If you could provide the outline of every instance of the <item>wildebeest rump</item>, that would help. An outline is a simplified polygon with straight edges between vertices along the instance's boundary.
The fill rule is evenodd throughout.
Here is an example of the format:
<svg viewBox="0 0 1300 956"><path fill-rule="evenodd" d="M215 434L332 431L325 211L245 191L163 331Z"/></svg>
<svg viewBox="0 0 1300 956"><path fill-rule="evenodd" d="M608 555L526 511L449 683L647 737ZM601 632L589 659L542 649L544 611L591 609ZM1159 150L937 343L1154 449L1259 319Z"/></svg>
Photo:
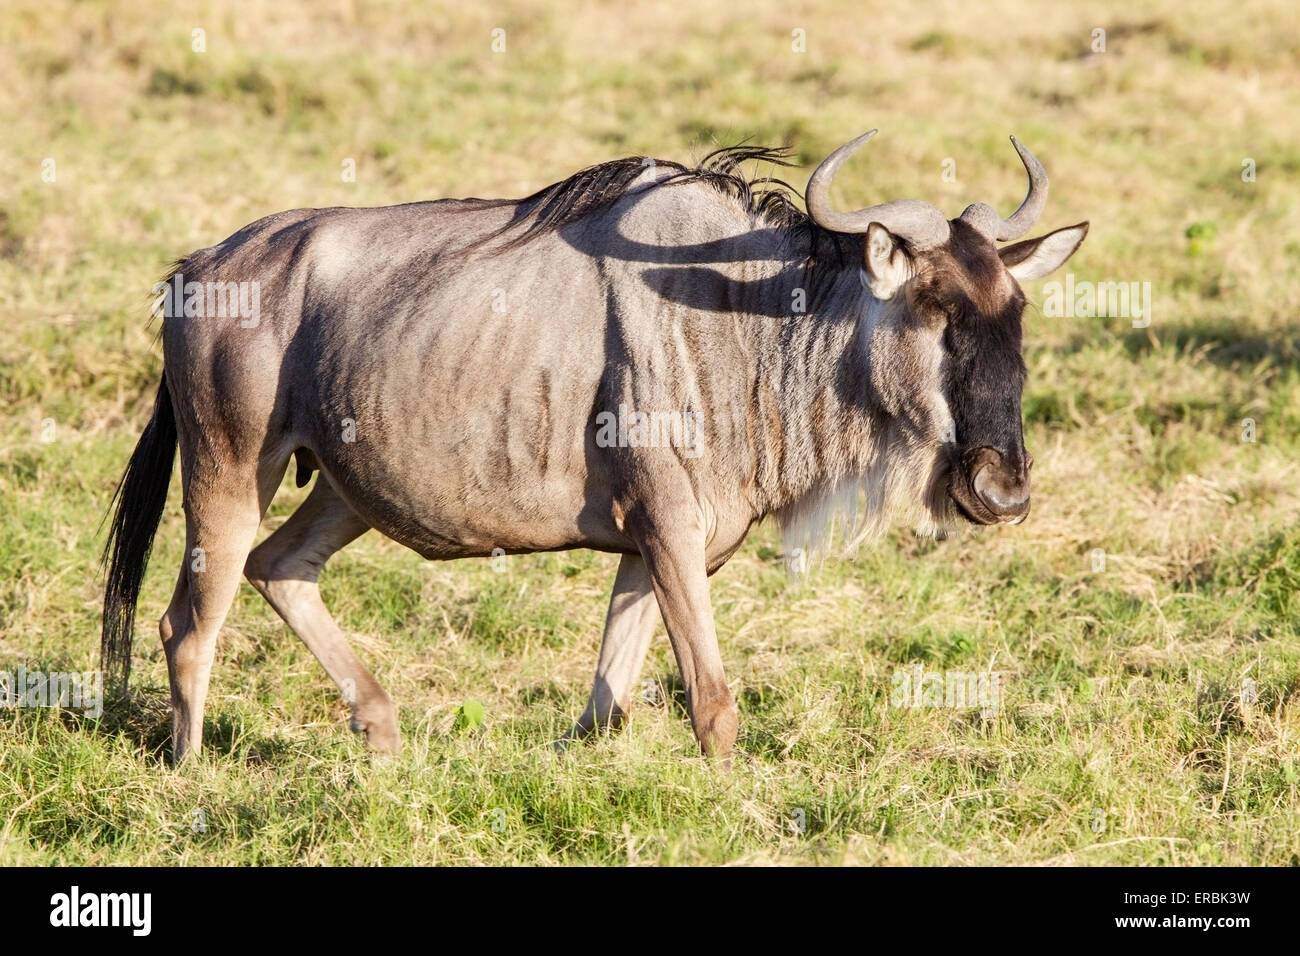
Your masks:
<svg viewBox="0 0 1300 956"><path fill-rule="evenodd" d="M871 133L835 151L810 178L805 215L781 185L747 181L735 171L743 160L781 162L782 152L749 148L719 150L694 168L636 158L594 166L522 200L447 200L378 208L301 209L269 216L176 264L184 283L254 283L261 312L255 322L172 307L163 320L164 370L153 414L119 487L109 541L103 639L104 665L126 679L136 600L179 446L187 555L160 628L170 675L175 758L198 749L216 638L243 574L304 641L351 702L354 726L378 750L398 749L398 724L391 700L355 655L321 601L316 579L329 557L371 527L431 559L591 547L621 554L590 701L569 736L622 724L660 610L680 669L694 729L703 751L729 758L737 733L737 709L719 655L707 582L762 517L777 516L792 543L815 545L838 504L859 511L865 534L900 516L934 532L962 519L983 524L1021 521L1028 512L1030 459L1021 434L1021 282L1058 268L1083 241L1087 223L998 249L994 243L1023 236L1043 207L1048 182L1040 164L1017 142L1031 185L1022 207L1007 220L979 203L951 221L932 206L909 199L842 214L828 200L833 174ZM300 509L255 549L256 530L292 458L314 487Z"/></svg>

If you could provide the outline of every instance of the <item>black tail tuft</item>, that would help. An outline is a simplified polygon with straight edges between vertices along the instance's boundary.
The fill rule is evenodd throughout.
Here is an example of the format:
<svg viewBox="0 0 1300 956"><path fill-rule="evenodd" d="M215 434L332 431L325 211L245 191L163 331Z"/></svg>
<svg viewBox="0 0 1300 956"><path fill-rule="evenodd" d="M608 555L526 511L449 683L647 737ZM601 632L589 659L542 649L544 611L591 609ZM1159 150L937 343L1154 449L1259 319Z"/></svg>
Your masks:
<svg viewBox="0 0 1300 956"><path fill-rule="evenodd" d="M101 644L101 665L110 681L116 679L124 692L130 672L132 641L136 606L155 533L163 515L177 444L177 431L173 408L164 373L159 389L152 417L140 438L114 496L115 507L103 558L108 565Z"/></svg>

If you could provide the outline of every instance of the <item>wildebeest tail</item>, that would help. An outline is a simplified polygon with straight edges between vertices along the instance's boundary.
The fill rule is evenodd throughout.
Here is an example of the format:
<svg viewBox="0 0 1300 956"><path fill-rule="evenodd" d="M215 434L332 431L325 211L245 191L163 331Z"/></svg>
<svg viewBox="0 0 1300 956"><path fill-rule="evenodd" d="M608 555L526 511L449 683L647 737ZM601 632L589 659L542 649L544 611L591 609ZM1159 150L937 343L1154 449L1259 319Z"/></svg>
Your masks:
<svg viewBox="0 0 1300 956"><path fill-rule="evenodd" d="M137 602L155 533L163 514L178 441L173 407L164 373L160 384L152 416L138 442L116 491L111 507L115 507L102 559L108 566L102 623L101 665L109 679L116 679L124 691L130 670L133 629Z"/></svg>

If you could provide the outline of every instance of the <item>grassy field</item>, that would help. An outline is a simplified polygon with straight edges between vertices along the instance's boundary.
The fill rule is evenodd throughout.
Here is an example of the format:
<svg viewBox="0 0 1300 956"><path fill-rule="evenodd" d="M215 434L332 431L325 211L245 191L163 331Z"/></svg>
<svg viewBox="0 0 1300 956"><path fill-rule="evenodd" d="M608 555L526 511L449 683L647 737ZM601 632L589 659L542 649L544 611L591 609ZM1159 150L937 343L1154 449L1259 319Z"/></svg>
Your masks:
<svg viewBox="0 0 1300 956"><path fill-rule="evenodd" d="M720 142L790 143L805 168L866 127L883 133L841 176L843 204L922 196L955 215L971 200L1014 209L1025 183L1006 135L1014 132L1045 161L1054 187L1040 231L1089 218L1093 230L1070 267L1078 280L1151 282L1156 301L1149 329L1122 318L1048 318L1039 282L1026 290L1026 443L1036 457L1034 514L1020 527L971 531L939 544L900 530L850 561L833 560L805 581L787 576L774 528L761 528L712 583L722 647L743 719L735 770L726 774L698 758L662 628L645 671L652 688L624 734L557 757L549 747L584 705L616 559L586 552L431 565L372 532L335 559L322 580L326 602L400 708L405 753L373 760L346 728L346 707L322 670L250 586L243 588L218 645L203 757L178 772L167 768L167 675L154 625L170 595L183 544L177 478L142 598L132 708L110 705L101 719L45 709L0 709L0 862L12 864L734 863L1013 864L1300 864L1300 518L1300 85L1298 9L1290 1L1145 4L915 3L639 3L416 5L394 2L125 3L11 0L0 14L0 322L0 669L91 670L98 662L100 520L147 414L161 366L147 295L170 261L272 211L299 206L376 205L451 195L520 196L595 161L631 154L690 160ZM929 670L997 670L1003 694L998 712L890 706L892 674L915 663ZM303 496L288 481L265 524L274 528ZM467 700L485 707L480 727L456 719Z"/></svg>

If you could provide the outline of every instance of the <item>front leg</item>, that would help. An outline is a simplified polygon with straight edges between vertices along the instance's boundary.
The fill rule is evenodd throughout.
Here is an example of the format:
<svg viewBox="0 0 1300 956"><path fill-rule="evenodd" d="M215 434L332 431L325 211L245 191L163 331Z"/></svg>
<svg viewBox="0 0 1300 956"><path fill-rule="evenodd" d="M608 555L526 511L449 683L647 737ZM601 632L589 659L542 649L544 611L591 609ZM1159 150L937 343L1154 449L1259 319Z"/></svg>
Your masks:
<svg viewBox="0 0 1300 956"><path fill-rule="evenodd" d="M657 616L657 609L649 573L644 560L636 553L622 556L613 587L592 691L584 713L564 739L571 740L584 738L597 729L619 730L626 721L633 688L639 675L651 641Z"/></svg>
<svg viewBox="0 0 1300 956"><path fill-rule="evenodd" d="M701 522L683 521L680 512L672 522L658 521L648 515L628 515L627 528L641 549L686 689L688 709L703 754L718 757L729 767L738 728L737 706L726 681L716 636L706 564L706 539Z"/></svg>

